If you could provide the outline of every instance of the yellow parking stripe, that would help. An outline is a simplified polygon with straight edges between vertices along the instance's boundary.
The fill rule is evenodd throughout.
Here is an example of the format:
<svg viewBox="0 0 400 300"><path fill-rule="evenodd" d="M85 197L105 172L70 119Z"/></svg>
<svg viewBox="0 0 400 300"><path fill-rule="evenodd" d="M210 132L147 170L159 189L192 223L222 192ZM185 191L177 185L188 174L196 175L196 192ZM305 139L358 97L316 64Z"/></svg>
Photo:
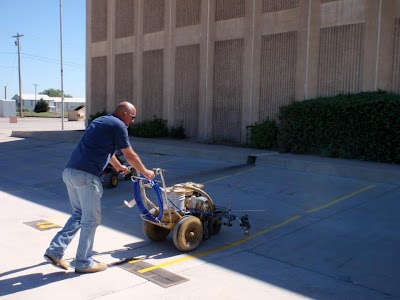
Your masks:
<svg viewBox="0 0 400 300"><path fill-rule="evenodd" d="M337 203L347 199L351 197L361 193L373 187L375 187L375 185L370 185L363 188L352 193L344 196L340 198L334 200L324 205L308 210L307 213L311 213L333 205Z"/></svg>
<svg viewBox="0 0 400 300"><path fill-rule="evenodd" d="M234 176L239 175L253 171L257 168L253 167L252 168L244 171L228 175L224 176L209 180L210 181L203 182L203 184L208 184L208 183L216 181L227 178Z"/></svg>
<svg viewBox="0 0 400 300"><path fill-rule="evenodd" d="M296 215L282 222L272 226L264 230L260 231L245 238L239 240L230 244L213 249L206 251L201 252L191 255L187 255L183 257L163 263L139 270L137 271L140 273L144 273L160 268L164 267L181 262L200 257L213 253L224 250L228 249L241 244L251 239L267 233L286 225L298 219L305 215ZM349 194L334 200L324 205L308 210L307 213L312 213L340 202L374 187L376 185L370 185L361 189ZM248 172L252 170L248 170L240 173ZM223 178L230 176L220 177Z"/></svg>
<svg viewBox="0 0 400 300"><path fill-rule="evenodd" d="M228 249L241 244L249 240L266 233L274 230L285 225L301 217L299 214L295 216L290 218L278 224L272 226L264 230L252 235L227 245L223 246L210 250L197 253L193 255L189 255L167 262L147 268L139 270L138 273L143 273L147 272L170 265L180 262L204 256L209 254Z"/></svg>

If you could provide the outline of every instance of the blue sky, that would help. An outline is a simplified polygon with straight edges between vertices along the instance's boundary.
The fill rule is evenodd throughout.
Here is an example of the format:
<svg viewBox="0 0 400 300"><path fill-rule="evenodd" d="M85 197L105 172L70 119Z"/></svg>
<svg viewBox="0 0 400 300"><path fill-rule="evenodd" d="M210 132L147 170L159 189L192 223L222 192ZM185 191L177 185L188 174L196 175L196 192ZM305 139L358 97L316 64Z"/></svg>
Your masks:
<svg viewBox="0 0 400 300"><path fill-rule="evenodd" d="M21 51L21 61L22 93L35 93L35 84L37 84L37 93L49 88L61 89L60 39L60 0L2 0L0 4L0 99L4 99L5 93L5 86L7 86L7 100L19 93L17 48L14 43L16 39L11 37L19 33L25 35L20 39ZM86 0L63 0L63 11L62 9L64 80L64 92L75 97L85 97L86 13Z"/></svg>

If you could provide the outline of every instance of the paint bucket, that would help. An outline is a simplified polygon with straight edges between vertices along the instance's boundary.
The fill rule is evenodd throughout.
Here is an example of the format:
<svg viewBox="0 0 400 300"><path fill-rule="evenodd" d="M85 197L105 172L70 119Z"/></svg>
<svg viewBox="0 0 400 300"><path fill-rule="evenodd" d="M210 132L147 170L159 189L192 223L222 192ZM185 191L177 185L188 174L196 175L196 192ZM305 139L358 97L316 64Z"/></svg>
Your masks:
<svg viewBox="0 0 400 300"><path fill-rule="evenodd" d="M184 210L185 206L185 189L181 187L175 187L174 185L174 187L171 194L170 193L171 198L170 199L175 209L182 210Z"/></svg>

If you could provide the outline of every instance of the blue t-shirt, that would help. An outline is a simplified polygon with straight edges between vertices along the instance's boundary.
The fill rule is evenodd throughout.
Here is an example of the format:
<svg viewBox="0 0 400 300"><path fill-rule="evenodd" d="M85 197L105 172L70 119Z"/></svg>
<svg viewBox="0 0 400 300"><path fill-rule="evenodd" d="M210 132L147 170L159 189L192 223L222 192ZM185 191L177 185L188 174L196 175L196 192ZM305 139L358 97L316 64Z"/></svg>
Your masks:
<svg viewBox="0 0 400 300"><path fill-rule="evenodd" d="M66 167L81 170L94 175L99 176L108 163L111 157L117 149L123 149L131 146L128 135L128 131L126 126L120 119L110 113L109 115L99 117L92 121L90 125L85 132L74 151L72 153Z"/></svg>

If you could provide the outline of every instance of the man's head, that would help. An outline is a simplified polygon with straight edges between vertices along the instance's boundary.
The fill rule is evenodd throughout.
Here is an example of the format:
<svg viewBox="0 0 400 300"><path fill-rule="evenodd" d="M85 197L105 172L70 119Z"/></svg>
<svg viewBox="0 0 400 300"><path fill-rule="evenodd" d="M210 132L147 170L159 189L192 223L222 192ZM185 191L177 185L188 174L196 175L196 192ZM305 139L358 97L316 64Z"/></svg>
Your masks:
<svg viewBox="0 0 400 300"><path fill-rule="evenodd" d="M118 105L113 114L117 117L128 127L129 127L129 125L133 123L136 117L136 110L135 106L131 103L126 101L123 101Z"/></svg>

